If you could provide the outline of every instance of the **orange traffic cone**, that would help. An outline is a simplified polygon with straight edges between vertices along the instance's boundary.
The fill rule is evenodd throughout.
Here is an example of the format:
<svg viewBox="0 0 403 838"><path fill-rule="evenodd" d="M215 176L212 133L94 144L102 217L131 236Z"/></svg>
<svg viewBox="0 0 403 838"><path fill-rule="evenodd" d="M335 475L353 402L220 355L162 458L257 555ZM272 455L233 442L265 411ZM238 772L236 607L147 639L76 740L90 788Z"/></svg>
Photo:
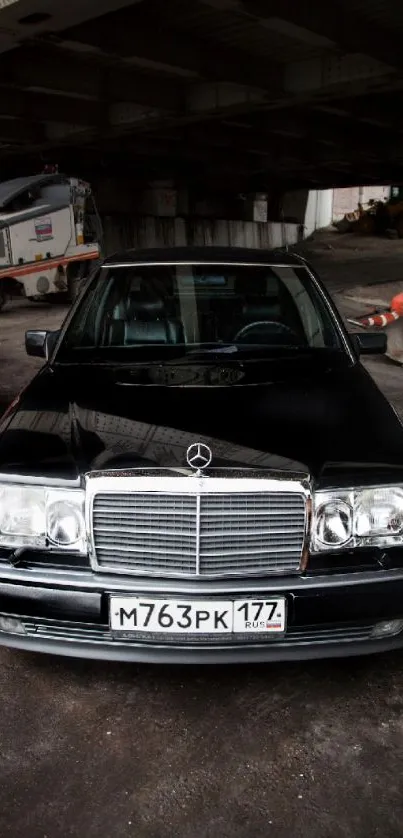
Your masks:
<svg viewBox="0 0 403 838"><path fill-rule="evenodd" d="M392 300L390 307L391 311L396 312L399 316L403 316L403 293L398 293Z"/></svg>

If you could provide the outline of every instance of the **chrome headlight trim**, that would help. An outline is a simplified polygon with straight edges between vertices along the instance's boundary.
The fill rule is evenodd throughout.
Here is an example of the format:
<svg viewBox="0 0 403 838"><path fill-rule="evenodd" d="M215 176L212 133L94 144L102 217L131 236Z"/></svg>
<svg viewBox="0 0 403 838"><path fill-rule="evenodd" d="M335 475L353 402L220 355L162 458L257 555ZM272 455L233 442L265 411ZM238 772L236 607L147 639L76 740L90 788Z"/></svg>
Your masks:
<svg viewBox="0 0 403 838"><path fill-rule="evenodd" d="M314 493L313 502L313 515L311 541L311 553L319 553L373 546L378 547L389 547L403 545L403 486L387 484L368 487L358 487L347 489L319 490ZM347 537L339 543L332 542L322 537L325 530L322 517L327 514L331 518L338 506L351 513L351 522ZM343 523L340 518L339 532L342 532Z"/></svg>
<svg viewBox="0 0 403 838"><path fill-rule="evenodd" d="M51 551L71 552L86 555L88 551L85 524L85 492L81 489L16 483L0 482L0 547L15 549L23 547ZM58 521L54 518L58 509Z"/></svg>

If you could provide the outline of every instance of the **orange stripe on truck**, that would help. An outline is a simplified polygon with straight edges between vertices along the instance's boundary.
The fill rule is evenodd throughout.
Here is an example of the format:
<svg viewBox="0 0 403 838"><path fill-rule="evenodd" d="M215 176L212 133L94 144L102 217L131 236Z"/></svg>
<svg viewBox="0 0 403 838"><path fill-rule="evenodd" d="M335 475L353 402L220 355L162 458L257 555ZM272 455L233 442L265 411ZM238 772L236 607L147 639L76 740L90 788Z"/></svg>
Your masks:
<svg viewBox="0 0 403 838"><path fill-rule="evenodd" d="M42 262L28 263L22 265L0 269L0 278L25 276L26 274L40 273L46 270L56 268L61 265L66 265L72 262L79 261L93 260L99 258L100 255L98 250L83 254L69 257L54 258L41 261Z"/></svg>

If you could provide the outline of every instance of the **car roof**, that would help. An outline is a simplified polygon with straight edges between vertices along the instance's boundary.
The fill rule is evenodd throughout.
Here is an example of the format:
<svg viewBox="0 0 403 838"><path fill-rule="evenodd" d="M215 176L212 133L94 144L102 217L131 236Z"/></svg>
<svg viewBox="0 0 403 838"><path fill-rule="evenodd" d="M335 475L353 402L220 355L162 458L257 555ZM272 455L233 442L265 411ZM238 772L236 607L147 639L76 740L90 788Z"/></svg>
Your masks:
<svg viewBox="0 0 403 838"><path fill-rule="evenodd" d="M149 249L129 250L116 253L106 259L103 264L109 266L123 264L135 264L147 262L158 263L175 262L208 263L257 263L275 265L290 265L301 266L305 265L305 260L299 255L283 251L236 247L188 247L153 248Z"/></svg>

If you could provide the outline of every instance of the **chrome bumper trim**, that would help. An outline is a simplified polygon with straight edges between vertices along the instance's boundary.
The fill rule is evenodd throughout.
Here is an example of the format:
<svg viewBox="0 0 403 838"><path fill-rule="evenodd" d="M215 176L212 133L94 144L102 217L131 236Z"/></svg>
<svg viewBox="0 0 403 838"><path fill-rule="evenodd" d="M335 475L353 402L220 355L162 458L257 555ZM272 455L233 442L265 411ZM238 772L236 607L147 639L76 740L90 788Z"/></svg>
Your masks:
<svg viewBox="0 0 403 838"><path fill-rule="evenodd" d="M157 579L145 577L130 577L105 573L95 573L91 571L79 571L51 568L26 569L4 564L0 566L0 583L18 583L50 587L66 587L76 590L127 592L133 593L137 591L164 594L180 594L198 596L204 594L231 594L266 591L280 592L338 588L345 586L358 586L371 583L376 584L403 580L403 569L383 570L338 574L271 577L264 577L257 579L241 579L203 580L199 577L192 580L180 579Z"/></svg>
<svg viewBox="0 0 403 838"><path fill-rule="evenodd" d="M403 645L402 635L384 639L357 640L343 641L326 641L318 643L295 642L289 645L269 644L265 646L244 646L225 648L206 648L162 647L158 645L144 644L127 645L105 642L70 640L13 634L0 632L0 644L17 649L63 656L98 660L171 665L245 664L270 662L311 660L371 654L400 649Z"/></svg>

